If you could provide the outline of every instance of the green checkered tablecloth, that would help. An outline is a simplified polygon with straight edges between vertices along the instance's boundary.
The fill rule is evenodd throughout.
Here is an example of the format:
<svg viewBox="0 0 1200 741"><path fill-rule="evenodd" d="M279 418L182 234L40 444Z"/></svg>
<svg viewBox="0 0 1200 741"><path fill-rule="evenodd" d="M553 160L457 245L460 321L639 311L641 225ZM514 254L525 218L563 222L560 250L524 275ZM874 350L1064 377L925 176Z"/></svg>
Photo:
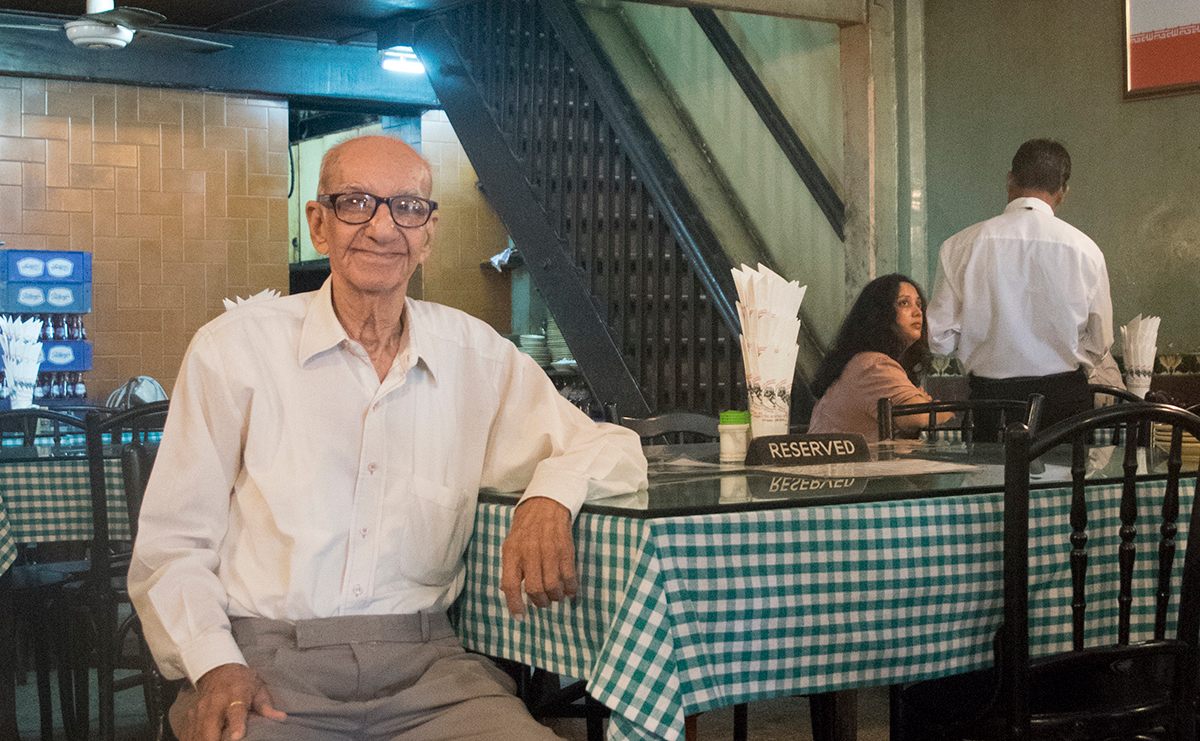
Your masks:
<svg viewBox="0 0 1200 741"><path fill-rule="evenodd" d="M575 601L534 611L521 623L508 617L499 587L501 545L510 525L512 505L481 503L468 556L467 581L459 606L459 632L468 648L586 680L590 694L613 710L609 739L681 739L686 714L757 699L925 679L989 666L992 637L1000 622L1002 579L1002 494L995 494L647 519L582 513L575 527L582 589ZM1035 629L1053 623L1063 628L1034 634L1034 651L1043 653L1070 647L1069 624L1053 620L1069 612L1069 577L1062 552L1068 549L1067 490L1042 490L1032 496L1031 603ZM1114 569L1119 486L1089 488L1092 561L1088 580L1099 585ZM1091 611L1091 635L1116 622L1115 599ZM1154 574L1147 558L1137 577L1136 588L1151 594ZM1144 615L1135 617L1135 638L1149 636L1153 623ZM1192 488L1187 485L1179 539L1184 541ZM1152 500L1162 498L1161 484L1138 484ZM1145 542L1156 536L1151 525L1143 525L1138 534Z"/></svg>
<svg viewBox="0 0 1200 741"><path fill-rule="evenodd" d="M18 543L85 540L91 537L92 529L88 467L87 458L45 458L34 461L0 462L0 574L15 561ZM110 535L116 539L129 538L129 522L124 500L122 475L119 459L106 461L106 476L109 510Z"/></svg>

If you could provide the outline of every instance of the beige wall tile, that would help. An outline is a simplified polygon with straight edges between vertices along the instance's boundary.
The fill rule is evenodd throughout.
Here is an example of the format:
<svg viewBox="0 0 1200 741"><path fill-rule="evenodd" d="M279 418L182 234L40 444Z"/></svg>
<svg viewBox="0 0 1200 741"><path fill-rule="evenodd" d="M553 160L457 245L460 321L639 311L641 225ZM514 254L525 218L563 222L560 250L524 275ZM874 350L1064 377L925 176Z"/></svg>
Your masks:
<svg viewBox="0 0 1200 741"><path fill-rule="evenodd" d="M52 235L70 235L70 221L68 213L61 212L30 210L26 208L23 212L22 222L23 230L29 234Z"/></svg>
<svg viewBox="0 0 1200 741"><path fill-rule="evenodd" d="M46 144L44 140L39 138L31 139L25 139L18 136L0 136L0 160L24 162L45 162L46 156Z"/></svg>
<svg viewBox="0 0 1200 741"><path fill-rule="evenodd" d="M51 187L66 187L70 185L69 141L49 140L45 143L47 147L46 172L46 184Z"/></svg>
<svg viewBox="0 0 1200 741"><path fill-rule="evenodd" d="M71 121L70 125L69 142L70 140L69 161L73 164L93 164L93 148L92 129L90 120L76 118Z"/></svg>
<svg viewBox="0 0 1200 741"><path fill-rule="evenodd" d="M0 135L17 137L22 136L22 95L20 89L6 88L0 90Z"/></svg>
<svg viewBox="0 0 1200 741"><path fill-rule="evenodd" d="M236 127L206 126L204 131L205 147L225 149L246 149L247 139L245 129Z"/></svg>
<svg viewBox="0 0 1200 741"><path fill-rule="evenodd" d="M96 165L112 165L122 167L135 168L139 166L138 153L138 146L131 144L107 143L93 143L92 163Z"/></svg>
<svg viewBox="0 0 1200 741"><path fill-rule="evenodd" d="M0 185L21 185L21 172L22 168L21 163L9 161L0 161Z"/></svg>
<svg viewBox="0 0 1200 741"><path fill-rule="evenodd" d="M22 125L19 135L27 139L32 139L36 138L66 140L69 136L69 118L63 117L32 115L23 115L21 119ZM0 124L2 124L4 115L0 112ZM0 97L0 105L3 105L2 95Z"/></svg>
<svg viewBox="0 0 1200 741"><path fill-rule="evenodd" d="M46 169L44 164L38 163L22 163L22 208L29 210L40 210L46 208Z"/></svg>
<svg viewBox="0 0 1200 741"><path fill-rule="evenodd" d="M257 174L248 176L247 193L253 195L273 196L286 197L288 184L288 178L284 175L265 175Z"/></svg>
<svg viewBox="0 0 1200 741"><path fill-rule="evenodd" d="M70 164L69 169L69 184L73 187L110 190L116 188L116 175L113 167L96 166L87 164Z"/></svg>
<svg viewBox="0 0 1200 741"><path fill-rule="evenodd" d="M21 190L20 185L0 185L0 239L15 244L13 235L21 233L23 229L22 221Z"/></svg>

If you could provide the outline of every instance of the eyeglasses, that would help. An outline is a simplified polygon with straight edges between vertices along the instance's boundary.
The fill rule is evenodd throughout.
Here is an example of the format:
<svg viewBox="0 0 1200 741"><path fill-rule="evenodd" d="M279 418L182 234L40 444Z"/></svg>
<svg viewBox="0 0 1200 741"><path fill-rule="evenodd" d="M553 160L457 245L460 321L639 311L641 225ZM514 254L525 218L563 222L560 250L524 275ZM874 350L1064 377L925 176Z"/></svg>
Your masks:
<svg viewBox="0 0 1200 741"><path fill-rule="evenodd" d="M361 224L369 222L374 216L380 204L387 204L389 212L395 224L401 227L410 228L420 227L428 223L438 204L434 201L412 195L397 195L387 198L364 192L350 192L320 195L316 198L317 202L332 208L338 219L349 224Z"/></svg>

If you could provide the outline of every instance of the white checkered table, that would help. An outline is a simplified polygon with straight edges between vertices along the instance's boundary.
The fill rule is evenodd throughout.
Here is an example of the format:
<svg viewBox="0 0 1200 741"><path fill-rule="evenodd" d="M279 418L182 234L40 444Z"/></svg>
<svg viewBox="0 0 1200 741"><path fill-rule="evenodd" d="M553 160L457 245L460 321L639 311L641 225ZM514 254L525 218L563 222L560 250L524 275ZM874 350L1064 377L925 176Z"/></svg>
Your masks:
<svg viewBox="0 0 1200 741"><path fill-rule="evenodd" d="M1000 623L1002 578L1002 495L998 486L959 476L959 483L969 494L952 494L953 478L931 483L939 496L927 496L910 480L892 484L905 498L882 501L852 501L888 498L887 486L856 488L845 503L816 504L802 494L787 500L764 498L765 509L751 509L756 492L767 492L778 476L747 477L750 503L722 510L720 477L667 484L653 472L648 500L669 489L692 489L703 513L687 515L679 504L668 508L668 514L604 513L604 500L585 506L575 525L581 587L575 600L532 611L522 623L508 616L500 589L500 549L511 520L513 495L484 493L467 555L467 581L459 606L459 632L470 649L586 680L589 694L613 710L609 739L681 739L685 715L758 699L912 681L990 666L993 636ZM1032 498L1031 603L1034 613L1065 614L1069 609L1069 573L1049 566L1066 562L1053 552L1069 547L1067 521L1069 489L1040 489ZM1089 581L1116 569L1101 542L1116 538L1118 485L1089 486L1092 560ZM1068 633L1035 635L1035 652L1070 648ZM1094 610L1095 630L1116 619L1114 611ZM1188 483L1180 522L1182 539L1193 487ZM1137 579L1144 592L1152 588L1150 565ZM1161 483L1149 481L1138 484L1161 496ZM1142 619L1134 628L1147 636L1153 624ZM1139 537L1155 537L1146 525Z"/></svg>
<svg viewBox="0 0 1200 741"><path fill-rule="evenodd" d="M18 546L23 543L32 543L88 540L91 536L92 526L88 464L86 457L50 457L16 460L0 459L0 575L16 560ZM117 540L129 538L129 522L124 500L120 461L114 458L106 462L106 488L109 500L109 514L110 536Z"/></svg>

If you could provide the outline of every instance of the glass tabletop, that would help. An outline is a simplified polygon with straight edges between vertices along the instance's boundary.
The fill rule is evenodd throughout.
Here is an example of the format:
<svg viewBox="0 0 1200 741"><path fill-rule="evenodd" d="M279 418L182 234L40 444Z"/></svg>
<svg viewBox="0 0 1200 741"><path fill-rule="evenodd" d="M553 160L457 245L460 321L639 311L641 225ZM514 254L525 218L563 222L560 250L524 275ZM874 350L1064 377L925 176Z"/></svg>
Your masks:
<svg viewBox="0 0 1200 741"><path fill-rule="evenodd" d="M718 447L714 444L645 447L649 468L649 487L641 491L585 502L582 511L640 517L659 517L933 497L1002 492L1004 479L1003 444L897 441L872 444L870 463L793 467L754 467L717 463ZM1070 446L1063 446L1045 454L1032 464L1031 487L1046 488L1067 485L1071 482ZM1087 448L1086 477L1089 482L1099 484L1118 481L1122 475L1123 448L1097 445ZM1153 448L1139 448L1138 452L1138 478L1150 480L1166 477L1165 455ZM520 494L485 491L480 495L483 502L514 502Z"/></svg>

